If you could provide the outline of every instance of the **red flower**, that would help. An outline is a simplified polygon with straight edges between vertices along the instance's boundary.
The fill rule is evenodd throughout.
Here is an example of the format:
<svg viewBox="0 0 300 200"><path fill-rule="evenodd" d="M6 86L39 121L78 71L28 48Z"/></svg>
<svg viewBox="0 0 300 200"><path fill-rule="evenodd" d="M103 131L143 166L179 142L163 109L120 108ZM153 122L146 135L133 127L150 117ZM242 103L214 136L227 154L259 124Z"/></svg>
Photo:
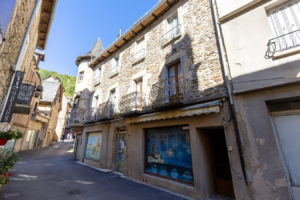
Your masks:
<svg viewBox="0 0 300 200"><path fill-rule="evenodd" d="M8 174L4 174L5 178L7 175Z"/></svg>

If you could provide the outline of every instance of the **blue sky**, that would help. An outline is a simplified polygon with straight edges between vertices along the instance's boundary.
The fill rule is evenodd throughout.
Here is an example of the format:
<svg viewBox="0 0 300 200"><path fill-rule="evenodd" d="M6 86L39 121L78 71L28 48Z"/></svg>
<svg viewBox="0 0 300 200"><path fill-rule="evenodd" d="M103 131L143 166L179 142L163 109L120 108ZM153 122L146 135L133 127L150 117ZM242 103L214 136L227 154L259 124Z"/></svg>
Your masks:
<svg viewBox="0 0 300 200"><path fill-rule="evenodd" d="M153 7L159 0L74 0L58 0L55 16L50 33L45 53L46 53L45 62L41 62L39 66L40 68L58 72L58 73L76 76L77 74L77 67L75 64L76 57L91 50L98 37L100 37L105 48L109 46L116 38L121 27L125 31L137 20Z"/></svg>

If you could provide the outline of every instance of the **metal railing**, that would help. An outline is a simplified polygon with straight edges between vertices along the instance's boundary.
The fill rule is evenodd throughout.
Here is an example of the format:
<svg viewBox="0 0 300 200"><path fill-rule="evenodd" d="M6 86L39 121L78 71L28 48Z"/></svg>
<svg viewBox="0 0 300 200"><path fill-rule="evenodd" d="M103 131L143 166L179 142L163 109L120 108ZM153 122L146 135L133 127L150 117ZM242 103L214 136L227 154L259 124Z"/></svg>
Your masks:
<svg viewBox="0 0 300 200"><path fill-rule="evenodd" d="M162 36L162 45L166 44L167 43L178 36L179 34L180 36L181 31L180 24L178 24L178 25L174 27L169 30L164 34Z"/></svg>
<svg viewBox="0 0 300 200"><path fill-rule="evenodd" d="M113 116L118 114L118 113L115 106L111 102L107 101L103 103L98 105L98 107L92 108L88 110L87 118L86 122L99 121L97 120L109 119L113 117Z"/></svg>
<svg viewBox="0 0 300 200"><path fill-rule="evenodd" d="M145 58L146 53L144 52L146 52L144 48L140 50L134 54L132 58L132 62L133 64L138 62L142 60L144 58Z"/></svg>
<svg viewBox="0 0 300 200"><path fill-rule="evenodd" d="M123 96L122 97L119 103L119 108L121 113L124 114L133 112L146 110L148 107L147 95L143 93L138 92L134 92Z"/></svg>
<svg viewBox="0 0 300 200"><path fill-rule="evenodd" d="M119 71L120 66L118 65L114 66L113 65L110 71L110 76L112 76L118 73Z"/></svg>
<svg viewBox="0 0 300 200"><path fill-rule="evenodd" d="M300 46L300 29L295 31L294 31L280 36L269 40L268 45L267 43L268 48L265 57L268 58L272 58L276 52L282 52L286 50L294 48Z"/></svg>
<svg viewBox="0 0 300 200"><path fill-rule="evenodd" d="M186 88L186 81L184 77L179 76L175 76L167 79L162 80L152 85L151 91L150 94L150 101L152 105L152 107L157 107L173 104L184 103L184 99Z"/></svg>

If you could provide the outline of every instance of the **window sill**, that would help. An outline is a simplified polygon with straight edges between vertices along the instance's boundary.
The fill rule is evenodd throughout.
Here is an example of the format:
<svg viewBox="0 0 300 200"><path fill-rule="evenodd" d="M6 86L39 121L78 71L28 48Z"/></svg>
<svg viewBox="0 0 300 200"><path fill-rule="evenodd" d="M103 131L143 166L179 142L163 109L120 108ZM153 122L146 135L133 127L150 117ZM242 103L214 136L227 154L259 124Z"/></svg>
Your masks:
<svg viewBox="0 0 300 200"><path fill-rule="evenodd" d="M272 59L274 60L283 58L294 55L300 53L300 46L290 49L282 51L284 52L279 52L275 53Z"/></svg>
<svg viewBox="0 0 300 200"><path fill-rule="evenodd" d="M112 78L118 75L119 72L113 72L115 73L111 73L109 77Z"/></svg>
<svg viewBox="0 0 300 200"><path fill-rule="evenodd" d="M181 37L181 33L179 33L179 34L171 38L165 42L163 42L161 46L163 47L161 48L163 48L167 46L177 40Z"/></svg>
<svg viewBox="0 0 300 200"><path fill-rule="evenodd" d="M142 57L137 59L136 58L133 62L132 60L132 65L135 65L140 63L144 61L145 60L145 56Z"/></svg>

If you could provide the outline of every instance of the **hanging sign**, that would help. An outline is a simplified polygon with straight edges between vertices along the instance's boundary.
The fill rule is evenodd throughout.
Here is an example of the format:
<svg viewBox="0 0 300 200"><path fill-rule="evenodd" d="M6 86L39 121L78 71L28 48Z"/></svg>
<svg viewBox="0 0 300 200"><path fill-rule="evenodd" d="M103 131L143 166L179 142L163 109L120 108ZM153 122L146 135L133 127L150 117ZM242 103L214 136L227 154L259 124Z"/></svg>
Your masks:
<svg viewBox="0 0 300 200"><path fill-rule="evenodd" d="M20 71L16 71L15 74L14 79L12 83L12 86L10 91L8 91L8 98L3 108L4 111L1 120L1 122L9 122L11 121L14 109L19 93L22 83L23 78L24 76L24 72Z"/></svg>
<svg viewBox="0 0 300 200"><path fill-rule="evenodd" d="M24 104L29 105L31 102L32 97L34 92L35 86L30 84L22 84L18 95L17 97L17 101L16 103L20 104Z"/></svg>

